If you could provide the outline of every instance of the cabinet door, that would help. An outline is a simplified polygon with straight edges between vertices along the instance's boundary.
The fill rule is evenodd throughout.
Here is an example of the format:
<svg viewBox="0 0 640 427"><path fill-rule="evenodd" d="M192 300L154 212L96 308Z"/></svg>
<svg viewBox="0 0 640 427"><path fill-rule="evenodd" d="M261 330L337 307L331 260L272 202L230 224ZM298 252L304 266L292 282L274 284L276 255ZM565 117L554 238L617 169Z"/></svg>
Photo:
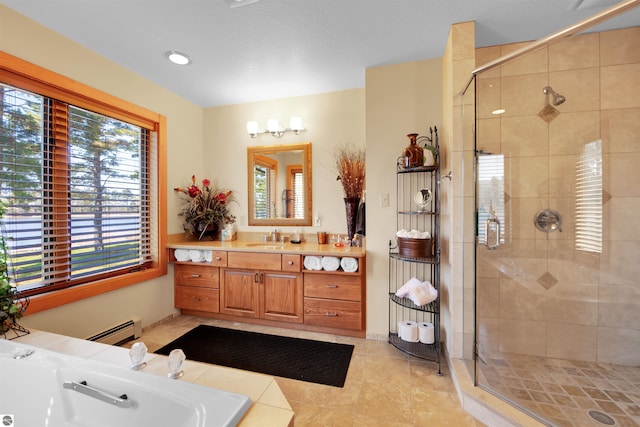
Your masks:
<svg viewBox="0 0 640 427"><path fill-rule="evenodd" d="M259 273L253 270L222 269L221 275L220 298L220 313L246 317L259 317L259 284L256 278Z"/></svg>
<svg viewBox="0 0 640 427"><path fill-rule="evenodd" d="M261 273L261 308L260 317L265 319L298 323L302 323L303 319L303 282L301 273L273 272L266 271Z"/></svg>

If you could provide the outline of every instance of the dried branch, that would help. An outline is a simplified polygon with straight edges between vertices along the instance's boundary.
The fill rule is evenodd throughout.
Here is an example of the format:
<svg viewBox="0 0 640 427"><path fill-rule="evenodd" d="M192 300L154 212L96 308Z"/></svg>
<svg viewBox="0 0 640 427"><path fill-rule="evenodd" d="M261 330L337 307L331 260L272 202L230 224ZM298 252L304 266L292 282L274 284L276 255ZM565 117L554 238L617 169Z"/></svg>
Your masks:
<svg viewBox="0 0 640 427"><path fill-rule="evenodd" d="M349 198L362 198L365 182L365 156L363 150L349 145L339 145L334 151L334 156L338 175L337 179L342 182L344 193L344 197Z"/></svg>

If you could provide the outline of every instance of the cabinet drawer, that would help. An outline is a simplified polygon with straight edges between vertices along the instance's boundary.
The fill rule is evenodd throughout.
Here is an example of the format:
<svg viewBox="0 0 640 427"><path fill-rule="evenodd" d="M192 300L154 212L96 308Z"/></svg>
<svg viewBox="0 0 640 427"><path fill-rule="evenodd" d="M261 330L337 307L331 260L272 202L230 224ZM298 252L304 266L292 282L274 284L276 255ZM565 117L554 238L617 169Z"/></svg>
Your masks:
<svg viewBox="0 0 640 427"><path fill-rule="evenodd" d="M225 251L212 251L212 258L211 265L218 267L225 267L227 264L227 252Z"/></svg>
<svg viewBox="0 0 640 427"><path fill-rule="evenodd" d="M187 286L192 286L214 288L219 288L219 268L201 265L176 264L174 273L175 283L176 285Z"/></svg>
<svg viewBox="0 0 640 427"><path fill-rule="evenodd" d="M204 288L189 286L175 286L175 307L183 309L213 312L219 312L219 289Z"/></svg>
<svg viewBox="0 0 640 427"><path fill-rule="evenodd" d="M308 273L304 275L304 297L310 297L336 299L354 301L361 301L362 290L361 289L361 276L352 276L333 274L312 274Z"/></svg>
<svg viewBox="0 0 640 427"><path fill-rule="evenodd" d="M277 271L281 270L281 263L282 258L280 253L266 253L244 252L228 252L227 257L227 263L228 267L233 268L255 269L268 270L273 270Z"/></svg>
<svg viewBox="0 0 640 427"><path fill-rule="evenodd" d="M360 302L346 301L339 301L326 299L312 298L305 298L304 303L304 324L344 329L362 330L362 311Z"/></svg>
<svg viewBox="0 0 640 427"><path fill-rule="evenodd" d="M301 256L299 255L286 254L282 254L282 265L281 270L284 271L297 272L301 271Z"/></svg>

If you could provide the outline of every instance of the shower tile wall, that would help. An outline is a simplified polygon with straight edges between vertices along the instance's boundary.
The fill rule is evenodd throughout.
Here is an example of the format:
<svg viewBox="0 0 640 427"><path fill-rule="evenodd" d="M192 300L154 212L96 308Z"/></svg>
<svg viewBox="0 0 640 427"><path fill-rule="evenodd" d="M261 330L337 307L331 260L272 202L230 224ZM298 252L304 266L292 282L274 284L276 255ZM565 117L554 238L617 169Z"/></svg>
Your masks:
<svg viewBox="0 0 640 427"><path fill-rule="evenodd" d="M529 54L516 61L480 75L477 82L478 148L487 152L505 154L505 244L496 251L479 248L477 256L478 294L477 304L480 351L513 353L635 366L640 364L640 185L640 27L581 35ZM576 164L581 158L584 145L602 138L602 251L587 252L576 249ZM562 231L546 234L533 226L534 213L545 208L557 210L563 217ZM548 85L566 97L566 102L556 107L560 114L549 123L538 117L546 99L541 89ZM480 65L522 46L514 44L477 49L475 62ZM501 117L490 113L499 106L507 111Z"/></svg>

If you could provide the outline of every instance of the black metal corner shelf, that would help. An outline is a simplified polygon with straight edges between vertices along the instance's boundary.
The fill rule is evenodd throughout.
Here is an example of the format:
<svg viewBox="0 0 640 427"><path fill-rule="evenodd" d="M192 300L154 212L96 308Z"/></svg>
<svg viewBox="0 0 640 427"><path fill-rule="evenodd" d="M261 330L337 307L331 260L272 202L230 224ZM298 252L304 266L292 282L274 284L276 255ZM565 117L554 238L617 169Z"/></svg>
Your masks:
<svg viewBox="0 0 640 427"><path fill-rule="evenodd" d="M423 306L419 306L415 305L411 299L407 298L401 298L394 294L396 293L389 293L390 300L403 307L409 308L413 310L421 311L429 313L439 313L439 301L437 300L433 302L427 304Z"/></svg>
<svg viewBox="0 0 640 427"><path fill-rule="evenodd" d="M439 264L440 260L439 257L409 257L402 255L397 252L390 252L389 254L390 258L401 260L407 262L419 263L430 264Z"/></svg>
<svg viewBox="0 0 640 427"><path fill-rule="evenodd" d="M397 239L394 247L393 240L389 240L389 343L400 350L413 356L437 363L439 376L441 375L440 308L440 208L439 190L440 186L439 149L437 128L435 132L429 128L430 136L417 137L419 141L429 143L425 147L434 153L435 165L404 168L398 163L396 173L396 212L397 230L416 230L429 233L432 241L432 251L427 251L428 257L410 257L400 253L417 253L408 248L399 248ZM422 306L416 305L410 297L403 298L396 296L396 292L404 285L415 279L429 283L438 291L438 298ZM403 321L432 323L434 328L434 344L404 340L398 336ZM424 191L430 191L432 196L428 202L423 205L416 201L421 192L424 196Z"/></svg>
<svg viewBox="0 0 640 427"><path fill-rule="evenodd" d="M438 212L430 211L399 211L396 213L400 214L407 215L438 215Z"/></svg>
<svg viewBox="0 0 640 427"><path fill-rule="evenodd" d="M427 360L439 360L440 358L438 341L433 344L425 344L418 342L411 342L405 341L398 337L398 335L394 333L389 333L389 341L393 346L406 353ZM438 368L438 374L442 375L439 363Z"/></svg>
<svg viewBox="0 0 640 427"><path fill-rule="evenodd" d="M433 172L438 170L438 166L437 164L435 165L427 166L411 167L405 168L400 165L397 166L397 173L402 174L406 173L425 172Z"/></svg>

